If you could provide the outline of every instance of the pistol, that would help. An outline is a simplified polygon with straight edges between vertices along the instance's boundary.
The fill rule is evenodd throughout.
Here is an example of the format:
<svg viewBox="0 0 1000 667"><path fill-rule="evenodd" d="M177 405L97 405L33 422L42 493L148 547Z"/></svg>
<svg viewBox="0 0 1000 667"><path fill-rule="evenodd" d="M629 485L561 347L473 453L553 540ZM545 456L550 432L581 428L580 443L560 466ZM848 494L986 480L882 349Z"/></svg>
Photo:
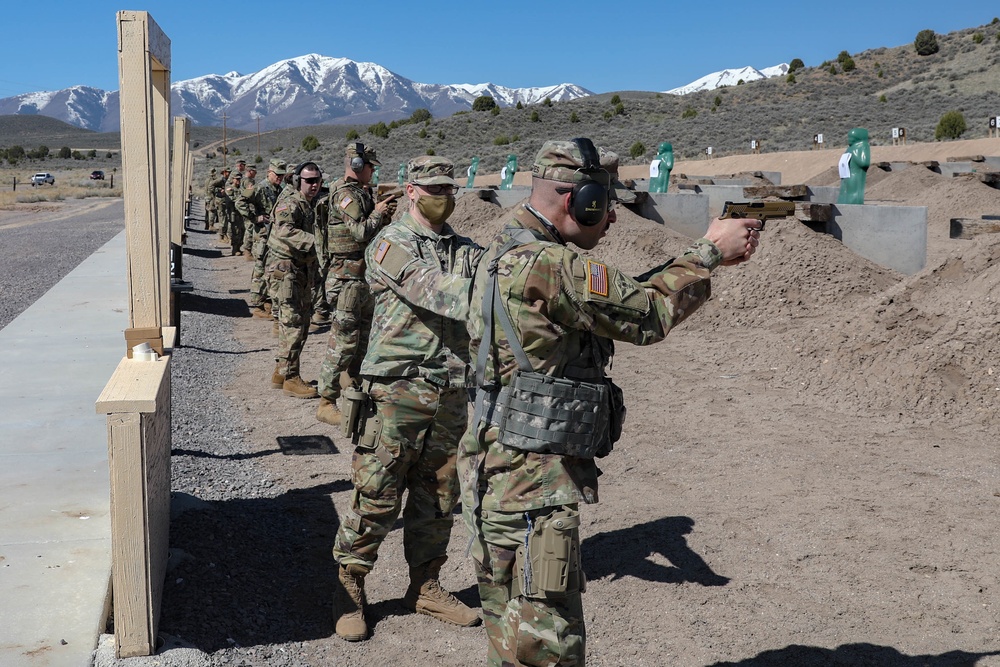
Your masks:
<svg viewBox="0 0 1000 667"><path fill-rule="evenodd" d="M394 184L379 184L377 187L377 201L382 201L387 199L403 197L405 191L401 186Z"/></svg>
<svg viewBox="0 0 1000 667"><path fill-rule="evenodd" d="M760 226L759 230L763 230L768 219L792 216L795 211L795 203L785 201L768 201L730 202L726 201L720 219L737 218L754 218L760 221Z"/></svg>

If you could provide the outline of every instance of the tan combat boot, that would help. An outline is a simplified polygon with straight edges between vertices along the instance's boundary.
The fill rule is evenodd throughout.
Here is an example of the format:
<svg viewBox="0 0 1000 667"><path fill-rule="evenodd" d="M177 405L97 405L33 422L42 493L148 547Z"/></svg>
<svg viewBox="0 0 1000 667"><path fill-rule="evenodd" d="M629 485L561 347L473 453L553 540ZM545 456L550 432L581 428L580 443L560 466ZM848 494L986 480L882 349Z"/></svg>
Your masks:
<svg viewBox="0 0 1000 667"><path fill-rule="evenodd" d="M271 319L270 315L263 306L256 306L251 309L251 315L253 318L264 319Z"/></svg>
<svg viewBox="0 0 1000 667"><path fill-rule="evenodd" d="M410 583L403 599L403 606L411 611L415 611L449 623L467 627L480 624L480 618L476 611L470 608L441 587L439 580L440 570L446 559L442 557L415 568L410 567Z"/></svg>
<svg viewBox="0 0 1000 667"><path fill-rule="evenodd" d="M280 322L276 321L273 323L272 330L272 337L278 337L279 333L279 323Z"/></svg>
<svg viewBox="0 0 1000 667"><path fill-rule="evenodd" d="M245 251L244 253L244 257L245 261L249 262L253 262L256 260L255 259L250 251Z"/></svg>
<svg viewBox="0 0 1000 667"><path fill-rule="evenodd" d="M342 415L336 403L336 400L331 400L321 396L319 407L318 405L316 416L317 420L334 426L340 426L342 422Z"/></svg>
<svg viewBox="0 0 1000 667"><path fill-rule="evenodd" d="M272 388L279 389L283 388L285 380L285 375L284 371L280 366L276 364L275 368L272 373L271 384Z"/></svg>
<svg viewBox="0 0 1000 667"><path fill-rule="evenodd" d="M319 397L317 391L309 384L302 380L299 375L291 376L286 376L282 386L283 392L286 396L303 399L311 399Z"/></svg>
<svg viewBox="0 0 1000 667"><path fill-rule="evenodd" d="M364 581L367 571L357 565L339 565L339 579L336 589L334 606L335 628L335 634L348 641L360 641L366 639L368 630L364 617L364 613L366 602L364 587Z"/></svg>

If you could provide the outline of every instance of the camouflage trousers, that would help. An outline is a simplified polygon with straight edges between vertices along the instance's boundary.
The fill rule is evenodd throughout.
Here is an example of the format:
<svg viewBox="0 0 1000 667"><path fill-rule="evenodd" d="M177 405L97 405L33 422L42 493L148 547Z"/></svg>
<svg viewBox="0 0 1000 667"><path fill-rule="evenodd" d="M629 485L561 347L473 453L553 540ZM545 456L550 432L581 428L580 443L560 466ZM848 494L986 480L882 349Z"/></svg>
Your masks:
<svg viewBox="0 0 1000 667"><path fill-rule="evenodd" d="M219 231L221 235L228 236L232 218L235 213L235 209L231 201L223 199L218 202L218 210L221 221L221 225Z"/></svg>
<svg viewBox="0 0 1000 667"><path fill-rule="evenodd" d="M346 371L352 378L358 378L362 361L366 353L373 315L374 299L366 282L362 280L350 280L329 276L326 283L327 299L333 308L327 349L320 372L318 387L320 395L332 401L338 399L341 391L339 381L341 373Z"/></svg>
<svg viewBox="0 0 1000 667"><path fill-rule="evenodd" d="M218 215L216 205L214 200L207 200L205 204L205 230L212 230L218 223Z"/></svg>
<svg viewBox="0 0 1000 667"><path fill-rule="evenodd" d="M307 337L312 305L311 297L313 273L309 266L300 266L287 259L282 259L269 264L267 271L272 290L272 296L279 312L275 314L279 325L279 349L275 359L279 367L284 369L286 377L291 378L300 375L300 357Z"/></svg>
<svg viewBox="0 0 1000 667"><path fill-rule="evenodd" d="M271 302L270 292L266 275L267 261L267 243L268 239L267 228L264 228L254 241L251 252L254 258L254 263L251 277L249 301L251 307L261 307L266 303Z"/></svg>
<svg viewBox="0 0 1000 667"><path fill-rule="evenodd" d="M581 666L585 664L585 623L580 590L559 596L531 597L523 595L512 598L512 583L515 576L515 554L518 547L524 544L530 529L529 521L572 506L554 506L522 513L511 513L491 511L472 514L467 503L463 508L463 515L474 534L472 549L488 642L488 666L493 667L522 666Z"/></svg>
<svg viewBox="0 0 1000 667"><path fill-rule="evenodd" d="M333 551L336 560L341 564L356 564L370 570L377 559L379 547L399 516L404 492L408 491L403 517L404 560L412 567L418 567L438 558L446 557L452 524L452 511L460 498L456 468L457 445L468 421L467 395L465 389L439 388L420 378L372 378L369 393L376 406L376 415L381 421L381 433L374 448L356 448L352 461L353 490L349 506L342 516ZM387 467L383 462L386 452L393 460Z"/></svg>
<svg viewBox="0 0 1000 667"><path fill-rule="evenodd" d="M246 231L245 221L243 217L239 212L234 210L231 219L229 237L233 254L241 251Z"/></svg>
<svg viewBox="0 0 1000 667"><path fill-rule="evenodd" d="M313 312L315 317L324 320L330 316L330 312L331 304L327 298L325 285L329 270L329 259L321 260L318 270L319 275L313 290Z"/></svg>
<svg viewBox="0 0 1000 667"><path fill-rule="evenodd" d="M252 254L254 244L261 233L262 227L254 222L250 219L245 219L245 230L244 239L240 249L241 249L244 254Z"/></svg>

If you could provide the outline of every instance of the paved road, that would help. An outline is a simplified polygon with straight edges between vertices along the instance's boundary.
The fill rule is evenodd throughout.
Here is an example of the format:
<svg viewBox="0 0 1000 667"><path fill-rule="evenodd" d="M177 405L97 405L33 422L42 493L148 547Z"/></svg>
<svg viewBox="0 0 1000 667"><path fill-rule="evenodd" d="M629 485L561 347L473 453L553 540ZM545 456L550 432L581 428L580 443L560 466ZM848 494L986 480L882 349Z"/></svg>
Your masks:
<svg viewBox="0 0 1000 667"><path fill-rule="evenodd" d="M124 228L123 200L119 199L91 198L59 202L22 205L16 210L0 210L0 330L8 324L67 274Z"/></svg>

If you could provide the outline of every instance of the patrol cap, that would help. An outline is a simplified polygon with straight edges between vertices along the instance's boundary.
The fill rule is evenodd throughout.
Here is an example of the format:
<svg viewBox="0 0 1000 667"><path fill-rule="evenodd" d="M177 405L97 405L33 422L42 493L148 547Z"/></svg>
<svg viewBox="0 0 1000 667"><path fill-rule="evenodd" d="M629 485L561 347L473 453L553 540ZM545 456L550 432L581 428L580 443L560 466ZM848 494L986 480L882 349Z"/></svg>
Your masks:
<svg viewBox="0 0 1000 667"><path fill-rule="evenodd" d="M574 141L550 140L544 143L535 158L532 168L533 177L567 183L575 183L585 180L594 180L606 186L610 186L610 176L606 170L600 168L596 170L584 171L585 164L580 149Z"/></svg>
<svg viewBox="0 0 1000 667"><path fill-rule="evenodd" d="M346 151L346 157L348 158L361 157L366 163L374 165L382 165L377 159L376 150L372 147L359 142L351 142L347 144ZM358 149L359 143L362 150L362 154L359 154Z"/></svg>
<svg viewBox="0 0 1000 667"><path fill-rule="evenodd" d="M619 164L620 160L618 154L611 151L603 147L599 147L598 151L601 165L609 174L611 179L610 195L612 199L625 203L634 203L636 199L636 195L622 183L619 177Z"/></svg>
<svg viewBox="0 0 1000 667"><path fill-rule="evenodd" d="M229 172L231 172L231 168L228 166L224 166L222 169L222 173Z"/></svg>
<svg viewBox="0 0 1000 667"><path fill-rule="evenodd" d="M232 174L232 179L234 180L238 180L242 179L243 175L239 172L238 171Z"/></svg>
<svg viewBox="0 0 1000 667"><path fill-rule="evenodd" d="M236 162L237 165L241 164L246 165L246 160L244 159L238 159Z"/></svg>
<svg viewBox="0 0 1000 667"><path fill-rule="evenodd" d="M278 159L272 159L269 164L268 170L272 171L277 175L283 175L287 173L287 165L285 161Z"/></svg>
<svg viewBox="0 0 1000 667"><path fill-rule="evenodd" d="M454 164L446 158L438 156L424 155L413 159L407 164L408 182L418 185L451 185L458 186L458 182L454 180Z"/></svg>
<svg viewBox="0 0 1000 667"><path fill-rule="evenodd" d="M254 164L250 164L247 166L247 170L250 171L257 171L257 166Z"/></svg>
<svg viewBox="0 0 1000 667"><path fill-rule="evenodd" d="M211 174L215 174L217 173L217 169L216 168L212 168L210 171Z"/></svg>

